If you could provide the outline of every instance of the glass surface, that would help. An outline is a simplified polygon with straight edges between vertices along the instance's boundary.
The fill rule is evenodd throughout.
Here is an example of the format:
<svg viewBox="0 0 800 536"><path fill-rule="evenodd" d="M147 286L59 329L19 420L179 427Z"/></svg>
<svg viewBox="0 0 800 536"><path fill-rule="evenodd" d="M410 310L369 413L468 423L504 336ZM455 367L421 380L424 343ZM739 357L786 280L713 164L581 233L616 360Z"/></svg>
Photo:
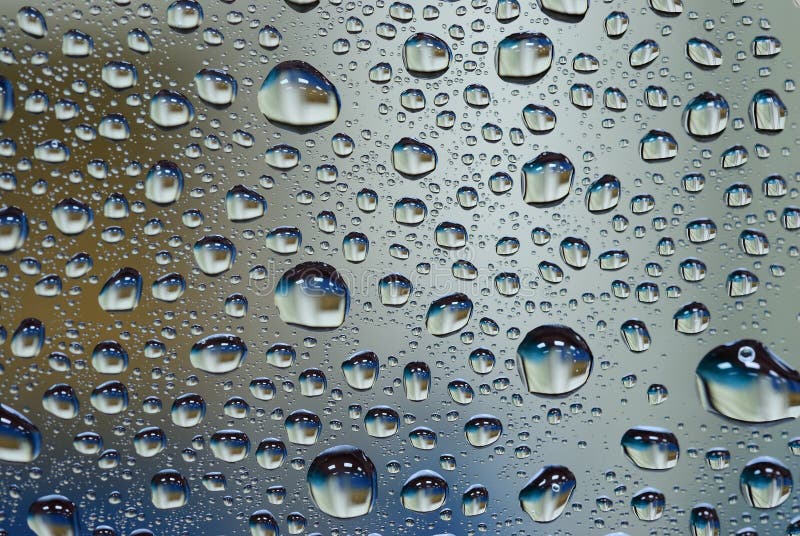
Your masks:
<svg viewBox="0 0 800 536"><path fill-rule="evenodd" d="M800 11L794 0L459 0L451 2L312 0L1 1L0 15L0 535L473 535L800 534L800 424L798 237L800 218L796 82Z"/></svg>

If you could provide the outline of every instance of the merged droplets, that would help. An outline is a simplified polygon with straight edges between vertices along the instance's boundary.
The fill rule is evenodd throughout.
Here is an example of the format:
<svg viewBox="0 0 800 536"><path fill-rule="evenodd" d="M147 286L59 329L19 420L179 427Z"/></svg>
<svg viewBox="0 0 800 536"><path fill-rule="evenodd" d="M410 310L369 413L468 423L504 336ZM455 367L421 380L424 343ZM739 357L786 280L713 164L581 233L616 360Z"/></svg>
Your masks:
<svg viewBox="0 0 800 536"><path fill-rule="evenodd" d="M729 418L746 422L762 423L800 417L800 405L795 394L800 390L800 373L790 367L758 340L743 339L715 348L705 355L696 368L697 385L702 403L708 409Z"/></svg>
<svg viewBox="0 0 800 536"><path fill-rule="evenodd" d="M328 515L336 518L345 519L363 516L370 512L374 505L378 494L376 467L361 449L348 445L342 445L327 449L318 455L310 465L306 477L311 497L318 508Z"/></svg>
<svg viewBox="0 0 800 536"><path fill-rule="evenodd" d="M576 487L577 482L573 473L567 467L558 465L549 465L542 468L533 476L519 493L519 499L522 509L530 516L533 521L540 523L548 523L557 519L564 511Z"/></svg>
<svg viewBox="0 0 800 536"><path fill-rule="evenodd" d="M581 387L588 380L593 364L593 355L588 345L582 337L569 327L561 325L543 325L529 331L517 349L520 372L528 392L544 396L557 396L567 394Z"/></svg>
<svg viewBox="0 0 800 536"><path fill-rule="evenodd" d="M335 86L321 73L311 65L300 60L284 61L273 67L265 79L258 93L258 103L260 111L271 121L294 127L319 127L335 121L339 114L341 101Z"/></svg>
<svg viewBox="0 0 800 536"><path fill-rule="evenodd" d="M314 329L333 329L342 325L346 318L350 304L350 294L348 286L337 270L332 266L325 263L312 261L299 264L285 272L276 286L274 299L281 318L284 322Z"/></svg>

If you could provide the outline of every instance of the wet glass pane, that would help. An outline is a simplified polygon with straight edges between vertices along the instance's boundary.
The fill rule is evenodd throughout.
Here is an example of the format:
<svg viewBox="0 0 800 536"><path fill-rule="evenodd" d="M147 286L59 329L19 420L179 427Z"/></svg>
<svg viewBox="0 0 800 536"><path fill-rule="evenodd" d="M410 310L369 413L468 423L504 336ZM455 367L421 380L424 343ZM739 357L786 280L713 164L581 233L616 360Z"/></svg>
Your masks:
<svg viewBox="0 0 800 536"><path fill-rule="evenodd" d="M324 0L3 0L0 4L0 536L333 535L337 536L556 535L800 536L800 496L793 478L800 477L799 237L797 98L798 0L464 0L427 2Z"/></svg>

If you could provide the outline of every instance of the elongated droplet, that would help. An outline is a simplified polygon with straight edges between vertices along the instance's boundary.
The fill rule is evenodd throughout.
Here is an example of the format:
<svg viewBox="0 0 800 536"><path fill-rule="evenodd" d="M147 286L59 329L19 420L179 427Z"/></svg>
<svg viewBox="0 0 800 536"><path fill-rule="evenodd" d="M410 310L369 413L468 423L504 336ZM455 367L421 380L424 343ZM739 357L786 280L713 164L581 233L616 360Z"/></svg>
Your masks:
<svg viewBox="0 0 800 536"><path fill-rule="evenodd" d="M547 465L539 470L519 493L519 499L522 509L530 516L533 521L540 523L547 523L555 520L563 513L576 487L576 479L573 473L566 467L558 465Z"/></svg>
<svg viewBox="0 0 800 536"><path fill-rule="evenodd" d="M745 339L716 347L703 357L696 369L698 391L705 408L739 421L760 423L800 417L800 401L796 395L800 390L800 372L793 369L759 341Z"/></svg>
<svg viewBox="0 0 800 536"><path fill-rule="evenodd" d="M680 452L678 441L675 435L667 429L647 426L637 426L626 431L621 440L621 444L626 457L639 467L643 469L660 470L670 469L677 464Z"/></svg>
<svg viewBox="0 0 800 536"><path fill-rule="evenodd" d="M432 302L426 315L426 327L430 333L436 336L445 336L461 330L467 325L471 317L473 306L472 300L466 295L462 293L456 293L439 298Z"/></svg>

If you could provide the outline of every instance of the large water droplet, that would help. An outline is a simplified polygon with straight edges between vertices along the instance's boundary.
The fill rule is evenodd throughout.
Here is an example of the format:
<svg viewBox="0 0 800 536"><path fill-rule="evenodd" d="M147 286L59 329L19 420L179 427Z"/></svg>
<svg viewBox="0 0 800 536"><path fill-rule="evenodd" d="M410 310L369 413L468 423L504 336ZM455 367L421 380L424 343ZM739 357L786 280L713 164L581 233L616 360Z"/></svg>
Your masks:
<svg viewBox="0 0 800 536"><path fill-rule="evenodd" d="M260 111L270 120L280 124L295 127L318 127L334 122L338 116L341 104L339 95L335 87L323 74L307 63L297 60L281 62L273 68L264 81L258 93L258 103Z"/></svg>
<svg viewBox="0 0 800 536"><path fill-rule="evenodd" d="M537 523L547 523L555 520L563 513L576 487L576 479L573 473L566 467L558 465L547 465L539 470L528 482L519 494L520 507Z"/></svg>
<svg viewBox="0 0 800 536"><path fill-rule="evenodd" d="M792 475L788 467L775 458L762 456L748 462L742 470L740 477L740 488L742 495L750 506L760 509L774 508L784 503L791 495L793 487Z"/></svg>
<svg viewBox="0 0 800 536"><path fill-rule="evenodd" d="M677 464L680 452L678 441L675 435L667 429L647 426L636 426L626 431L622 437L621 444L625 455L637 466L643 469L662 470L670 469Z"/></svg>
<svg viewBox="0 0 800 536"><path fill-rule="evenodd" d="M523 165L522 172L523 185L522 189L523 199L527 204L544 207L556 204L563 200L569 193L571 187L575 169L571 161L562 153L544 152Z"/></svg>
<svg viewBox="0 0 800 536"><path fill-rule="evenodd" d="M435 472L430 470L421 470L409 477L403 485L401 492L401 500L403 507L409 510L422 513L434 511L441 507L445 503L448 492L448 485L446 481L442 476Z"/></svg>
<svg viewBox="0 0 800 536"><path fill-rule="evenodd" d="M190 490L188 482L178 470L170 469L166 469L158 472L152 477L150 487L151 497L151 501L154 506L159 509L173 509L182 507L188 502L190 494Z"/></svg>
<svg viewBox="0 0 800 536"><path fill-rule="evenodd" d="M462 293L456 293L444 296L433 301L429 307L426 316L426 327L431 334L437 336L445 336L461 330L468 324L471 317L473 306L473 302L468 296Z"/></svg>
<svg viewBox="0 0 800 536"><path fill-rule="evenodd" d="M348 445L343 445L327 449L318 455L310 465L307 475L307 480L311 497L318 508L328 515L342 519L352 518L366 515L374 506L377 496L377 472L372 462L361 449Z"/></svg>
<svg viewBox="0 0 800 536"><path fill-rule="evenodd" d="M190 352L190 361L194 367L203 371L215 374L223 374L237 369L247 357L247 347L243 340L236 335L228 334L215 334L204 338L194 344Z"/></svg>
<svg viewBox="0 0 800 536"><path fill-rule="evenodd" d="M393 146L391 154L392 164L396 171L411 178L419 178L433 171L436 167L438 159L436 151L429 145L411 138L403 138Z"/></svg>
<svg viewBox="0 0 800 536"><path fill-rule="evenodd" d="M284 322L314 329L333 329L342 325L346 318L350 303L350 294L347 284L334 267L322 262L304 262L286 271L275 288L275 303L279 310L280 317Z"/></svg>
<svg viewBox="0 0 800 536"><path fill-rule="evenodd" d="M577 389L587 382L593 363L592 351L582 337L569 327L561 325L542 325L530 331L520 344L517 350L521 373L528 392L545 396L564 395Z"/></svg>
<svg viewBox="0 0 800 536"><path fill-rule="evenodd" d="M433 34L420 32L409 37L406 41L403 48L403 59L406 69L410 74L422 78L436 77L444 73L449 67L452 57L452 53L448 45L441 39Z"/></svg>
<svg viewBox="0 0 800 536"><path fill-rule="evenodd" d="M0 461L7 462L26 463L34 461L39 455L41 451L42 437L37 427L25 416L6 404L0 403Z"/></svg>
<svg viewBox="0 0 800 536"><path fill-rule="evenodd" d="M548 71L551 66L553 57L553 43L547 36L541 33L527 32L523 32L510 35L502 39L497 46L496 55L496 69L499 76L510 81L525 82L534 80Z"/></svg>
<svg viewBox="0 0 800 536"><path fill-rule="evenodd" d="M729 106L727 101L722 95L712 92L704 92L690 100L683 111L683 124L686 131L693 136L704 137L714 136L724 131L727 125L729 113Z"/></svg>
<svg viewBox="0 0 800 536"><path fill-rule="evenodd" d="M705 355L696 368L697 385L703 405L709 410L739 421L760 423L800 417L800 400L796 397L800 389L800 373L793 369L759 341L744 339L714 348Z"/></svg>

